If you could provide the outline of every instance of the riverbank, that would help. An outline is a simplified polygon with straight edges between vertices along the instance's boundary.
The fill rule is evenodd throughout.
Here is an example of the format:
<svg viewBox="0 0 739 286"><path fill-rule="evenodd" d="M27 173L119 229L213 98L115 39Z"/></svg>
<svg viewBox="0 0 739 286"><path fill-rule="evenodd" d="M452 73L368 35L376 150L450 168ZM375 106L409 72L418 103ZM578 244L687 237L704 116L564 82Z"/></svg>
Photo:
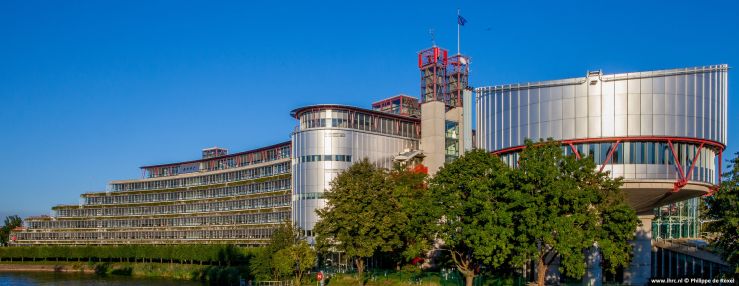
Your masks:
<svg viewBox="0 0 739 286"><path fill-rule="evenodd" d="M60 286L75 286L86 285L109 286L127 286L131 285L144 286L203 286L207 284L195 281L190 281L162 278L149 278L111 275L105 276L75 272L48 272L26 271L0 271L0 285L27 286L49 285Z"/></svg>
<svg viewBox="0 0 739 286"><path fill-rule="evenodd" d="M22 264L0 264L0 271L9 272L72 272L91 273L95 273L95 270L84 267L80 268L73 267L70 265L49 265L27 264Z"/></svg>
<svg viewBox="0 0 739 286"><path fill-rule="evenodd" d="M234 267L227 267L204 265L196 265L172 263L138 263L116 262L62 262L48 261L26 262L12 262L4 261L0 263L0 271L11 272L73 272L103 275L128 276L151 278L165 278L195 281L215 281L227 283L233 281L238 281L240 272L238 268Z"/></svg>

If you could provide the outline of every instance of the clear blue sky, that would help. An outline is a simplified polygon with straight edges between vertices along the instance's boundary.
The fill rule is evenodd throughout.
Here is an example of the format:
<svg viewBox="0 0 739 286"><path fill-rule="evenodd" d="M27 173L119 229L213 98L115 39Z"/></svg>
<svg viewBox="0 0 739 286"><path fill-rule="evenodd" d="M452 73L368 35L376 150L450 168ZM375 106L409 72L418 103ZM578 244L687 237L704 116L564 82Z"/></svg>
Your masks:
<svg viewBox="0 0 739 286"><path fill-rule="evenodd" d="M417 95L419 89L416 52L430 45L429 27L435 29L437 44L456 51L456 7L469 22L462 30L462 51L473 57L471 82L475 86L582 76L591 68L610 73L718 64L739 65L739 6L736 1L706 1L643 3L648 1L585 1L564 3L560 1L509 1L440 1L412 2L396 1L345 1L313 3L278 1L219 2L155 1L0 1L0 208L0 216L48 214L51 205L78 202L80 193L103 190L109 180L140 177L138 166L199 158L200 149L216 145L240 151L288 140L295 121L289 117L290 109L312 103L338 103L365 106L378 99L400 93ZM737 104L733 96L739 74L730 73L730 111ZM739 129L737 112L729 112L729 134ZM739 144L729 141L728 152L735 153Z"/></svg>

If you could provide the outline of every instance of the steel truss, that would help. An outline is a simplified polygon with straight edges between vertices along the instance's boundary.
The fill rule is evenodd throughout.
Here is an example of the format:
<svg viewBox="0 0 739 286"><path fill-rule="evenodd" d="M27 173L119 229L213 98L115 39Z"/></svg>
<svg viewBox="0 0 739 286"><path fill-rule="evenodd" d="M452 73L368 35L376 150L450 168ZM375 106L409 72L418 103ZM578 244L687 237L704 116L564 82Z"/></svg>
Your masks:
<svg viewBox="0 0 739 286"><path fill-rule="evenodd" d="M715 141L703 139L680 137L654 136L634 136L630 137L618 137L596 138L561 140L562 145L569 146L578 160L582 158L574 144L613 142L609 152L607 156L601 164L599 172L602 172L606 165L611 163L614 152L622 142L648 141L651 142L667 142L674 159L674 164L678 172L679 177L673 185L673 192L677 192L682 188L687 185L701 151L705 147L714 149L718 154L718 182L721 183L722 163L722 155L725 145ZM686 143L699 144L697 151L692 160L691 164L686 173L677 155L673 143ZM492 154L501 155L522 151L525 147L524 145L507 148L492 152ZM713 185L710 195L717 191L719 185Z"/></svg>

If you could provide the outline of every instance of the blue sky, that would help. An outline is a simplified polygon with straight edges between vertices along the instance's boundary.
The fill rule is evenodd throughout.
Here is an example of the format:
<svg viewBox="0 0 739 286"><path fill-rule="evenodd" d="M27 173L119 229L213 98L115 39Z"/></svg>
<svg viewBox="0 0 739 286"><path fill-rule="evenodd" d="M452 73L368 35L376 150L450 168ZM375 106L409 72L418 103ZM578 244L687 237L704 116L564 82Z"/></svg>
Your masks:
<svg viewBox="0 0 739 286"><path fill-rule="evenodd" d="M257 3L201 1L2 1L0 9L0 216L13 214L26 215L48 214L51 206L61 203L77 204L80 193L103 190L109 180L141 177L138 166L199 158L199 149L216 145L240 151L288 140L295 121L288 116L291 109L312 103L338 103L365 106L376 100L399 93L417 95L419 89L416 52L430 45L429 29L434 28L437 44L456 51L456 10L459 6L468 22L462 29L462 51L472 57L471 83L476 86L583 76L587 70L599 69L610 73L718 64L739 65L739 4L735 1L662 1L651 3L644 1L512 1L504 3L497 1L345 1L312 3L283 1L261 1ZM729 72L730 111L737 104L732 98L738 77ZM737 112L729 112L729 134L737 129ZM739 150L730 134L728 154Z"/></svg>

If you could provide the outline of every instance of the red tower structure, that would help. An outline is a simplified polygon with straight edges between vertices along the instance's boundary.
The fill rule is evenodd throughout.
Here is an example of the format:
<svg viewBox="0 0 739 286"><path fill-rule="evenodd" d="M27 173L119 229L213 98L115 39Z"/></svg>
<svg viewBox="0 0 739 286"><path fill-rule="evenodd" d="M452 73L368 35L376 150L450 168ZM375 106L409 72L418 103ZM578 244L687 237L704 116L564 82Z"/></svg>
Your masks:
<svg viewBox="0 0 739 286"><path fill-rule="evenodd" d="M418 53L418 63L421 74L421 90L420 97L422 102L439 101L444 101L448 91L446 69L447 71L448 59L448 50L435 46Z"/></svg>
<svg viewBox="0 0 739 286"><path fill-rule="evenodd" d="M445 97L445 102L448 106L455 107L462 107L463 105L462 95L464 90L469 87L469 68L470 58L464 55L458 54L449 58L449 63L447 71L448 96Z"/></svg>

